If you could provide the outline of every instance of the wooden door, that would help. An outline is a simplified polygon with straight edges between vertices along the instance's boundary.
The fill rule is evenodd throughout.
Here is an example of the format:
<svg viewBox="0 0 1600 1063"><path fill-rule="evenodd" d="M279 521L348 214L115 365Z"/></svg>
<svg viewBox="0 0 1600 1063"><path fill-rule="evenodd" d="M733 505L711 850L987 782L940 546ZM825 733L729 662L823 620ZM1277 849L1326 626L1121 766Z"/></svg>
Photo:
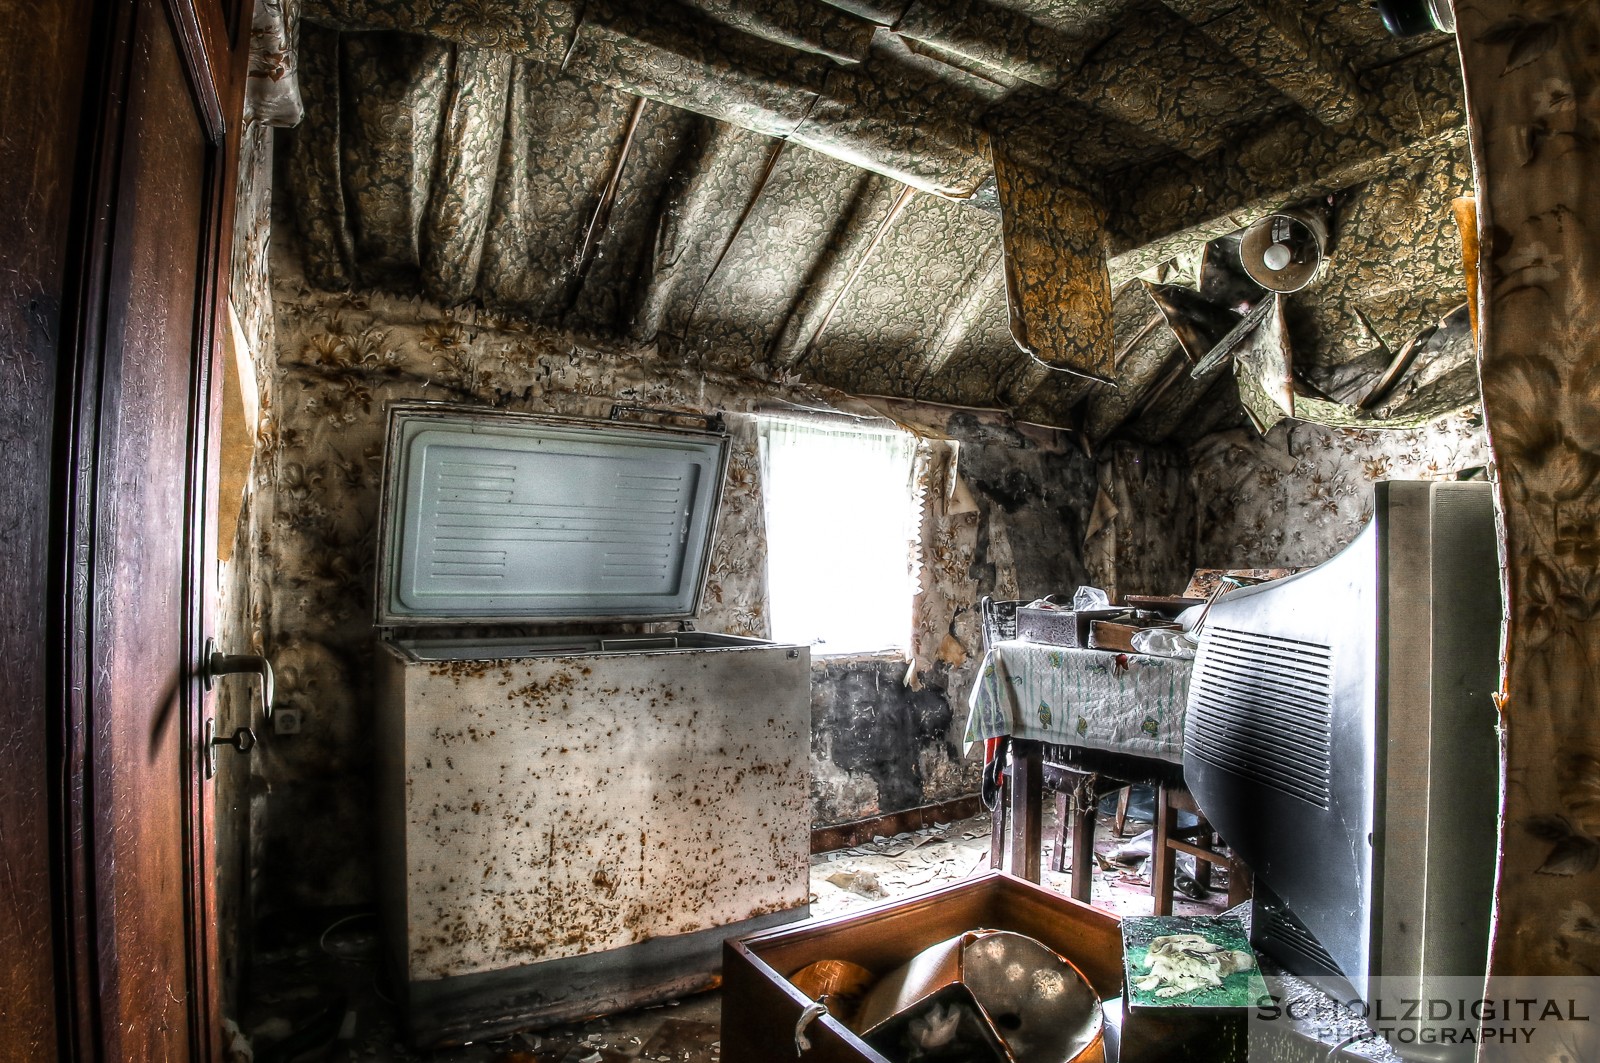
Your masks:
<svg viewBox="0 0 1600 1063"><path fill-rule="evenodd" d="M4 394L6 485L0 489L0 541L20 568L0 586L0 661L22 697L4 696L6 735L0 798L0 924L0 1060L190 1061L214 1058L218 1033L211 807L201 768L203 722L209 711L199 672L214 586L213 372L242 85L245 26L216 0L149 0L53 5L0 0L10 30L0 107L10 184L41 205L13 226L0 312L0 394Z"/></svg>
<svg viewBox="0 0 1600 1063"><path fill-rule="evenodd" d="M59 843L51 755L57 743L56 678L51 665L52 447L64 328L63 306L73 282L69 249L87 40L76 28L90 21L89 2L0 2L0 102L0 345L0 864L0 1063L31 1063L56 1059L57 1020L55 931L58 923L51 873Z"/></svg>

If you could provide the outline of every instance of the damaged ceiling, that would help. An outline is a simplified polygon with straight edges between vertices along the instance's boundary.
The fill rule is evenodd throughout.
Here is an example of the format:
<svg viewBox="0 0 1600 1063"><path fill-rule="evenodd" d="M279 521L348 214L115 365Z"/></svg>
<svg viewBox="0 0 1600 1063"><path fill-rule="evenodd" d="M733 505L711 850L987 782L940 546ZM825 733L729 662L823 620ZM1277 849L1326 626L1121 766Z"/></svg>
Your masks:
<svg viewBox="0 0 1600 1063"><path fill-rule="evenodd" d="M307 279L318 288L381 288L572 330L588 340L657 343L666 356L766 379L805 379L851 392L1006 410L1024 420L1160 442L1240 421L1231 373L1179 374L1181 353L1136 277L1291 202L1333 196L1331 261L1319 280L1284 305L1298 367L1325 390L1355 387L1405 341L1465 297L1449 200L1470 193L1454 41L1441 35L1394 41L1366 7L1335 0L730 0L513 3L509 0L309 0L297 58L306 110L284 170Z"/></svg>

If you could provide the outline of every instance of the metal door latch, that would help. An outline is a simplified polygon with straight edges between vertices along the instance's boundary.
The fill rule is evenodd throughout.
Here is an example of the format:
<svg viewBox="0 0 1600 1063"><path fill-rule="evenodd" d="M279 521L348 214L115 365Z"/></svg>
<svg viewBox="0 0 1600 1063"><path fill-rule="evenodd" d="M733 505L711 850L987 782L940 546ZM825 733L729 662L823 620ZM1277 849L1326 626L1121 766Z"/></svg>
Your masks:
<svg viewBox="0 0 1600 1063"><path fill-rule="evenodd" d="M253 673L261 676L263 716L267 720L271 720L274 694L274 678L271 664L265 657L257 655L227 655L220 652L214 639L208 638L205 645L202 676L206 690L211 689L216 679L222 675L244 673Z"/></svg>
<svg viewBox="0 0 1600 1063"><path fill-rule="evenodd" d="M209 779L215 776L217 768L217 746L231 746L238 754L249 754L256 745L256 737L253 731L247 727L236 728L231 737L216 737L214 719L208 717L204 724L203 747L203 754L205 762L205 777Z"/></svg>

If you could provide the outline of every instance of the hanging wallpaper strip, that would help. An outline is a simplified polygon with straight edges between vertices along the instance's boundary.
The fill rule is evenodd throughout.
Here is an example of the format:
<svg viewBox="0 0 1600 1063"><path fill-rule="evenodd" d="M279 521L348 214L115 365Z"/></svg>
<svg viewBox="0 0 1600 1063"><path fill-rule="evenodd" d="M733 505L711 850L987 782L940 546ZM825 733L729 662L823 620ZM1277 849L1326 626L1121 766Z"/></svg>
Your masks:
<svg viewBox="0 0 1600 1063"><path fill-rule="evenodd" d="M249 65L245 109L246 121L260 121L275 127L291 127L299 123L304 112L299 86L296 44L299 33L300 4L292 0L259 0L254 6L250 35Z"/></svg>
<svg viewBox="0 0 1600 1063"><path fill-rule="evenodd" d="M1007 290L1012 333L1019 347L1057 368L1099 380L1109 380L1113 372L1114 346L1110 283L1106 268L1104 211L1092 196L1055 181L1048 181L1011 161L999 143L993 155L1001 209Z"/></svg>
<svg viewBox="0 0 1600 1063"><path fill-rule="evenodd" d="M1083 428L1084 436L1097 445L1122 425L1158 378L1158 374L1177 350L1176 340L1163 315L1153 308L1143 285L1125 287L1113 301L1117 351L1114 372L1121 386L1115 389L1100 388L1087 406Z"/></svg>

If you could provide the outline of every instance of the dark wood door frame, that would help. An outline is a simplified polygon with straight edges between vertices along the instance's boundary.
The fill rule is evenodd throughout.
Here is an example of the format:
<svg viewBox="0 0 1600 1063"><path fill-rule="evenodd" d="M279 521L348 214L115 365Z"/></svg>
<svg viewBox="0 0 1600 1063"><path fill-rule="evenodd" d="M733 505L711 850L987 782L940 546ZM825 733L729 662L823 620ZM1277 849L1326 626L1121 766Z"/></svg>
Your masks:
<svg viewBox="0 0 1600 1063"><path fill-rule="evenodd" d="M199 761L201 720L208 706L195 678L210 617L215 546L207 499L214 497L212 446L220 380L211 373L225 316L227 274L247 43L248 12L224 12L222 2L116 0L95 5L95 17L72 26L88 40L67 263L76 280L65 286L58 356L49 551L51 592L43 603L53 633L42 648L46 674L56 678L45 707L49 752L54 1007L57 1059L117 1059L118 1017L102 1013L103 990L116 982L119 959L115 937L105 929L118 891L130 888L101 845L119 812L106 786L111 777L104 740L109 699L97 669L96 614L110 588L97 585L97 556L113 534L139 535L139 529L104 528L97 506L106 472L100 465L106 402L117 402L114 292L127 282L126 238L135 219L126 216L138 182L160 181L159 170L132 164L140 131L129 126L140 35L161 21L180 54L197 125L208 144L200 200L198 261L173 266L196 271L182 512L162 534L182 536L182 643L193 655L170 698L182 748L183 881L152 903L180 904L186 969L165 974L185 993L187 1029L178 1037L191 1061L217 1058L216 901L209 889L214 873L209 803Z"/></svg>

